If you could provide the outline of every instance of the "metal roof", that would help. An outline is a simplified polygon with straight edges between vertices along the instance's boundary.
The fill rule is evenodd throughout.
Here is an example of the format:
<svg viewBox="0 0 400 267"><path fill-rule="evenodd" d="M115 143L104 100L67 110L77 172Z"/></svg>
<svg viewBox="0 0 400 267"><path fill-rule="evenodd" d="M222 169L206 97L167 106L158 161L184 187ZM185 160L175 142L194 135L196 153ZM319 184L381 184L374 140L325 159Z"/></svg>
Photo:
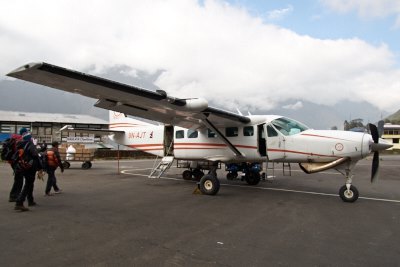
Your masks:
<svg viewBox="0 0 400 267"><path fill-rule="evenodd" d="M385 130L394 129L400 129L400 125L392 124L385 124L384 127Z"/></svg>
<svg viewBox="0 0 400 267"><path fill-rule="evenodd" d="M0 111L0 121L21 122L39 122L66 123L93 124L109 124L109 122L105 120L95 117L87 115L77 114L67 114L47 113L43 113L16 111Z"/></svg>

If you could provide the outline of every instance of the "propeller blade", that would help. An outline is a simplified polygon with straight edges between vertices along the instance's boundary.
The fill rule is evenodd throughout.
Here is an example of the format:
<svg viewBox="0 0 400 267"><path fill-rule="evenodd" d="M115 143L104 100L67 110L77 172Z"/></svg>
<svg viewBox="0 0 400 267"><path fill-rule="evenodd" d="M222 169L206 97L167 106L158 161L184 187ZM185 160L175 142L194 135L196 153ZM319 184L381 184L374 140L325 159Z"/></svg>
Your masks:
<svg viewBox="0 0 400 267"><path fill-rule="evenodd" d="M371 183L376 182L379 176L379 152L375 152L373 156L372 166L371 175Z"/></svg>
<svg viewBox="0 0 400 267"><path fill-rule="evenodd" d="M374 143L378 143L379 141L379 135L378 130L376 126L376 125L369 123L368 126L370 130Z"/></svg>

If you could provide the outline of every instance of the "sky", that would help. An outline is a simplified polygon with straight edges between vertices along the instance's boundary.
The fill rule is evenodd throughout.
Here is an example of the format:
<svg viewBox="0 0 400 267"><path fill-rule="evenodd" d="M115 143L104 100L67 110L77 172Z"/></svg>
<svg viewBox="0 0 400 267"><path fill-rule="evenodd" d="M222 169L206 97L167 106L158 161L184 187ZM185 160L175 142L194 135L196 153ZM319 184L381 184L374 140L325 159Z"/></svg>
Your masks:
<svg viewBox="0 0 400 267"><path fill-rule="evenodd" d="M123 66L123 75L137 77L139 73L158 74L154 84L173 96L182 98L201 97L212 101L216 107L233 110L240 108L254 112L281 107L294 110L303 108L303 101L309 101L317 104L334 105L345 100L370 103L382 110L392 113L400 108L400 42L400 10L400 0L300 0L296 1L214 0L117 0L113 1L99 0L62 0L12 1L0 0L0 80L8 79L5 74L28 62L45 62L101 76L117 66Z"/></svg>

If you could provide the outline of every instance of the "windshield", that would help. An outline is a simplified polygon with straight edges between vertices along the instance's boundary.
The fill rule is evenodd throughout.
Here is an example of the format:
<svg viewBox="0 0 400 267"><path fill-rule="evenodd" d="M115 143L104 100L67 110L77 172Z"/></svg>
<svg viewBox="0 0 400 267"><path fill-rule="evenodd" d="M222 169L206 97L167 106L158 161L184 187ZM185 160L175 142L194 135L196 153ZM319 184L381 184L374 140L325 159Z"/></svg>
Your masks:
<svg viewBox="0 0 400 267"><path fill-rule="evenodd" d="M288 136L289 135L293 135L299 133L308 129L308 127L294 120L284 117L273 120L272 122L271 122L274 127L284 135Z"/></svg>

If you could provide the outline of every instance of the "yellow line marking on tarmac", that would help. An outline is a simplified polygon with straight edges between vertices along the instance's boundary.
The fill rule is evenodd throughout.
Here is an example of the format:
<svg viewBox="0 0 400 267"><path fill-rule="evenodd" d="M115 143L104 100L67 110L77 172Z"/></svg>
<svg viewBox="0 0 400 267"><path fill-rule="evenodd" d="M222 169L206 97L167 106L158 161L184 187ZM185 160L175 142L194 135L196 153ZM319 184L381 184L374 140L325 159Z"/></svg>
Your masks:
<svg viewBox="0 0 400 267"><path fill-rule="evenodd" d="M296 193L327 196L336 197L340 196L337 194L323 193L319 192L305 191L288 189L276 188L257 186L235 185L232 184L220 183L220 185L232 187L238 187L242 188L251 189L275 191L287 192ZM148 174L142 174L132 173L128 170L135 171L153 170L150 168L141 168L135 169L136 168L133 169L123 170L120 172L126 175L131 175L144 177L148 178L148 176ZM395 203L400 203L400 200L387 199L368 197L364 197L360 196L359 199L362 199L375 201ZM180 178L176 178L163 176L159 178L149 178L150 179L158 179L171 180L189 182L194 182L196 181L184 180ZM330 174L334 174L336 173L332 173Z"/></svg>

